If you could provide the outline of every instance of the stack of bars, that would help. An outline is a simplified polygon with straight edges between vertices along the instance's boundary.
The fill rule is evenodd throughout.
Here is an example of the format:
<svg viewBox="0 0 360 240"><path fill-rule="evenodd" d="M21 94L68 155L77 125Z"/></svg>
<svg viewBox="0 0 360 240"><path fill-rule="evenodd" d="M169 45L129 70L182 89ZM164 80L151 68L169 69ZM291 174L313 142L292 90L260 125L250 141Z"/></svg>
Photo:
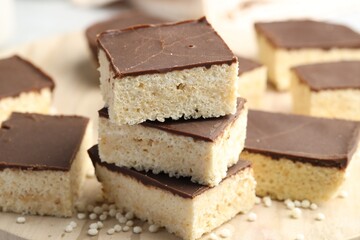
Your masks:
<svg viewBox="0 0 360 240"><path fill-rule="evenodd" d="M250 162L238 159L243 148L246 134L247 115L246 100L237 97L238 60L205 19L201 19L170 24L137 26L122 30L104 32L98 36L99 59L101 88L106 107L99 111L99 145L90 149L89 153L96 170L96 176L102 184L105 197L121 209L132 212L139 218L164 227L170 232L185 239L196 239L219 226L241 212L247 212L253 207L255 200L255 183Z"/></svg>

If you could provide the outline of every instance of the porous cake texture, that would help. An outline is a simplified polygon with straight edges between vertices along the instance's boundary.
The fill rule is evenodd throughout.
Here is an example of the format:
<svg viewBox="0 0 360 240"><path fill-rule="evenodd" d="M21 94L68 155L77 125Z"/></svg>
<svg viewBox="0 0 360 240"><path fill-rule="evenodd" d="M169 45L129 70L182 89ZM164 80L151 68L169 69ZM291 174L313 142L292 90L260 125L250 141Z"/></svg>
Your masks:
<svg viewBox="0 0 360 240"><path fill-rule="evenodd" d="M247 104L249 108L260 108L262 105L262 100L266 90L267 76L267 70L265 66L253 60L241 57L238 56L239 68L238 72L239 76L238 95L246 99L247 100Z"/></svg>
<svg viewBox="0 0 360 240"><path fill-rule="evenodd" d="M353 120L360 120L360 61L342 61L340 62L334 62L314 64L298 66L293 68L292 81L292 85L291 89L292 95L293 109L294 113L302 114L321 117L334 118Z"/></svg>
<svg viewBox="0 0 360 240"><path fill-rule="evenodd" d="M338 190L344 180L346 171L350 162L359 152L360 122L317 118L298 115L291 115L250 110L248 122L247 136L244 150L241 154L241 158L251 161L254 171L254 175L257 182L256 195L265 196L269 195L273 198L280 200L288 199L299 200L307 200L318 203L330 199Z"/></svg>
<svg viewBox="0 0 360 240"><path fill-rule="evenodd" d="M268 22L260 22L255 24L255 28L257 35L259 57L262 63L266 65L268 69L268 78L278 90L290 90L291 77L290 68L298 65L323 62L331 61L350 60L360 60L360 34L345 26L337 24L310 20L288 20L290 21Z"/></svg>
<svg viewBox="0 0 360 240"><path fill-rule="evenodd" d="M50 111L52 100L52 93L55 86L54 82L50 77L28 61L18 56L12 56L12 57L0 60L0 123L8 118L13 111L22 112L26 112L47 113Z"/></svg>
<svg viewBox="0 0 360 240"><path fill-rule="evenodd" d="M237 110L235 114L217 118L182 120L167 120L164 122L152 122L148 121L141 124L133 125L117 125L109 120L106 107L99 111L100 118L99 123L99 148L101 159L108 163L113 163L118 166L123 166L140 170L152 171L155 173L163 172L167 173L171 176L190 176L192 181L202 184L212 186L218 185L225 176L228 168L236 163L243 148L246 134L247 110L244 99L239 98Z"/></svg>
<svg viewBox="0 0 360 240"><path fill-rule="evenodd" d="M101 91L104 99L109 109L110 120L115 123L133 125L149 120L165 121L166 118L180 119L217 117L236 113L236 107L238 76L238 63L236 57L207 21L204 17L200 19L170 24L137 26L122 30L104 32L98 36Z"/></svg>
<svg viewBox="0 0 360 240"><path fill-rule="evenodd" d="M139 218L156 224L164 227L170 232L186 240L192 240L197 239L206 233L211 231L225 222L229 220L239 213L244 213L248 211L253 207L255 200L255 182L249 162L241 160L236 164L230 168L226 177L217 187L211 188L191 182L189 178L174 178L162 173L158 174L153 174L149 172L141 172L131 169L117 166L103 162L99 158L96 145L89 152L96 170L96 176L102 184L105 197L110 201L115 203L117 207L126 211L131 211Z"/></svg>
<svg viewBox="0 0 360 240"><path fill-rule="evenodd" d="M66 217L70 217L74 211L74 205L84 179L89 160L86 151L91 143L91 129L87 130L88 119L82 117L68 116L52 116L32 114L13 113L7 121L3 122L0 132L0 204L1 211L9 212Z"/></svg>

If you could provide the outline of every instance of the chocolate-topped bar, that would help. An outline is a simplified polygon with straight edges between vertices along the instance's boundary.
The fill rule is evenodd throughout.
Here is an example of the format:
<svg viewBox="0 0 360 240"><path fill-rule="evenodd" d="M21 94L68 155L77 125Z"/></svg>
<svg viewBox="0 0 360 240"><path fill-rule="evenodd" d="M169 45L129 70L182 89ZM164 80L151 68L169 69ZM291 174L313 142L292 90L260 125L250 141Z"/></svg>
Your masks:
<svg viewBox="0 0 360 240"><path fill-rule="evenodd" d="M247 134L244 151L240 156L244 159L249 160L253 163L255 175L258 183L258 193L261 195L269 194L279 199L284 199L288 198L297 200L306 199L316 201L322 201L331 197L336 191L341 184L345 175L345 171L358 148L360 136L360 122L339 120L334 120L295 115L265 112L249 110Z"/></svg>
<svg viewBox="0 0 360 240"><path fill-rule="evenodd" d="M108 117L106 108L99 111L99 146L101 159L109 163L113 163L118 166L133 167L139 170L152 171L156 173L161 172L165 172L173 176L191 177L192 181L202 184L212 186L218 185L226 175L227 169L238 161L238 157L243 147L246 134L246 130L247 108L245 104L246 100L238 98L237 112L235 114L217 118L184 120L167 120L164 122L150 121L135 125L118 125L111 122Z"/></svg>
<svg viewBox="0 0 360 240"><path fill-rule="evenodd" d="M97 39L97 35L105 31L119 29L119 30L131 27L132 26L147 24L153 24L160 23L164 22L164 20L150 16L138 11L129 11L116 16L109 19L95 24L88 27L85 33L90 48L93 54L96 59L98 58Z"/></svg>
<svg viewBox="0 0 360 240"><path fill-rule="evenodd" d="M238 90L238 95L244 98L248 101L248 106L251 108L256 108L261 107L263 95L265 94L267 77L267 70L265 66L253 60L246 58L238 56L239 67L238 72L239 79Z"/></svg>
<svg viewBox="0 0 360 240"><path fill-rule="evenodd" d="M186 120L182 119L176 120L168 119L163 122L155 121L148 121L141 123L144 127L156 128L163 131L169 132L175 134L186 136L205 141L209 141L214 142L222 135L226 128L234 122L238 118L245 106L246 100L240 97L237 102L237 111L234 115L229 115L217 118L199 119L194 119ZM102 117L108 118L108 110L105 106L103 109L99 110L99 116Z"/></svg>
<svg viewBox="0 0 360 240"><path fill-rule="evenodd" d="M11 57L0 60L0 122L6 119L12 111L31 112L47 113L50 109L52 94L55 85L52 79L48 75L28 61L16 55Z"/></svg>
<svg viewBox="0 0 360 240"><path fill-rule="evenodd" d="M245 212L249 210L254 203L255 197L255 182L253 178L250 163L247 161L240 160L233 166L229 168L226 176L217 187L209 187L194 183L189 178L179 177L181 178L171 177L164 173L154 174L150 172L142 171L138 171L132 168L119 167L113 164L107 163L100 159L97 146L93 146L88 152L93 162L98 180L102 183L105 197L111 202L115 202L118 208L134 212L135 215L141 219L150 221L165 227L168 231L176 234L184 239L195 239L217 227L240 212ZM162 204L157 204L160 198ZM223 211L217 211L220 207ZM117 192L112 190L117 188ZM146 209L151 209L151 211L146 211ZM141 191L141 195L137 194Z"/></svg>
<svg viewBox="0 0 360 240"><path fill-rule="evenodd" d="M0 189L1 193L0 200L0 207L5 211L11 211L19 213L25 212L32 214L62 216L69 216L72 214L76 195L80 190L80 186L85 176L85 165L87 160L86 149L90 139L86 132L88 124L88 118L73 116L54 116L24 113L12 113L9 119L2 123L0 130Z"/></svg>
<svg viewBox="0 0 360 240"><path fill-rule="evenodd" d="M298 66L293 68L292 88L293 110L296 113L314 116L333 118L338 118L352 120L360 120L360 61L341 61L339 62L331 62Z"/></svg>
<svg viewBox="0 0 360 240"><path fill-rule="evenodd" d="M210 25L204 17L200 19L167 24L135 26L127 29L102 32L98 37L101 88L104 99L109 107L110 120L118 124L135 124L150 120L164 121L167 117L176 120L182 117L186 119L202 117L206 118L234 114L236 110L236 84L238 68L237 59L225 43Z"/></svg>
<svg viewBox="0 0 360 240"><path fill-rule="evenodd" d="M288 20L290 21L268 22L259 22L255 24L255 30L260 34L264 35L274 47L290 49L313 48L329 49L334 48L360 48L360 34L348 27L343 25L332 23L309 20Z"/></svg>
<svg viewBox="0 0 360 240"><path fill-rule="evenodd" d="M360 60L360 34L348 27L343 25L333 23L310 20L288 20L290 21L268 22L255 23L255 29L258 37L259 49L259 55L262 62L268 66L269 70L269 78L279 90L288 90L290 86L290 68L298 65L323 62L345 60Z"/></svg>

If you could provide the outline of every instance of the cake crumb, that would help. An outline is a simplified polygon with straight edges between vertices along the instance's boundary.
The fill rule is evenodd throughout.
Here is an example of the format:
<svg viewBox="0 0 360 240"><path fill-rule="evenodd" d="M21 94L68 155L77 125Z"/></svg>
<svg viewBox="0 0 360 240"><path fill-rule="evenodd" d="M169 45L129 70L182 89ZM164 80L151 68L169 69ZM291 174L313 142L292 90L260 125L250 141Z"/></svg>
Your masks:
<svg viewBox="0 0 360 240"><path fill-rule="evenodd" d="M341 191L338 196L340 198L347 198L348 196L348 192L346 191Z"/></svg>
<svg viewBox="0 0 360 240"><path fill-rule="evenodd" d="M219 233L219 235L223 238L227 238L231 236L232 235L230 230L228 229L222 229Z"/></svg>
<svg viewBox="0 0 360 240"><path fill-rule="evenodd" d="M22 216L23 217L19 217L16 219L16 223L23 224L26 222L26 218Z"/></svg>
<svg viewBox="0 0 360 240"><path fill-rule="evenodd" d="M318 213L315 218L317 221L321 221L325 219L325 215L322 213Z"/></svg>
<svg viewBox="0 0 360 240"><path fill-rule="evenodd" d="M247 217L247 219L249 222L253 222L256 221L257 217L256 213L252 212L250 212Z"/></svg>
<svg viewBox="0 0 360 240"><path fill-rule="evenodd" d="M154 233L158 231L159 230L159 226L155 224L151 224L153 225L150 225L148 229L150 231L148 232Z"/></svg>

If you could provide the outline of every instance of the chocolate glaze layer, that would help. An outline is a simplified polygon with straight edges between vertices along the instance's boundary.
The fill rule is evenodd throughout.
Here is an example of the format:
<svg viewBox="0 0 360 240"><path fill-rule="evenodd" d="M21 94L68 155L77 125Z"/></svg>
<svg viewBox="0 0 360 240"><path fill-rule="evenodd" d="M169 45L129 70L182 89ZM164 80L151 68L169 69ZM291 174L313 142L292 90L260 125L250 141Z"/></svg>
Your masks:
<svg viewBox="0 0 360 240"><path fill-rule="evenodd" d="M157 25L147 25L131 27L127 29L103 32L98 37L98 47L105 52L115 76L119 77L134 76L145 74L164 73L176 70L190 69L196 67L204 67L209 68L213 65L229 64L236 63L237 59L225 43L210 25L204 17L200 19L181 22Z"/></svg>
<svg viewBox="0 0 360 240"><path fill-rule="evenodd" d="M86 129L89 120L87 118L74 116L55 116L24 113L13 113L7 121L3 122L0 131L0 169L13 168L32 170L50 170L69 171L82 142Z"/></svg>
<svg viewBox="0 0 360 240"><path fill-rule="evenodd" d="M311 48L331 49L332 48L360 48L360 34L347 27L342 25L324 22L320 22L311 20L288 20L290 21L268 22L263 22L255 23L255 28L258 34L262 35L275 47L288 49Z"/></svg>
<svg viewBox="0 0 360 240"><path fill-rule="evenodd" d="M315 166L346 168L357 147L360 136L360 122L319 118L296 115L285 114L265 112L261 111L249 110L248 119L247 137L245 143L245 151L267 155L275 159L286 158L295 161L309 163Z"/></svg>
<svg viewBox="0 0 360 240"><path fill-rule="evenodd" d="M22 92L31 92L35 91L38 92L45 88L50 88L50 91L54 89L55 85L52 79L46 74L38 68L28 61L18 56L12 56L12 57L0 60L0 99L8 97L15 97L19 96Z"/></svg>
<svg viewBox="0 0 360 240"><path fill-rule="evenodd" d="M160 19L149 16L141 12L135 11L128 11L130 12L123 13L105 21L100 22L93 25L88 28L87 29L85 34L90 48L93 54L96 59L98 58L97 41L97 35L105 31L110 30L123 29L138 25L147 24L153 24L165 22L165 21Z"/></svg>
<svg viewBox="0 0 360 240"><path fill-rule="evenodd" d="M184 198L188 198L192 199L208 190L212 188L207 186L202 185L192 182L189 177L182 177L178 178L174 177L170 177L166 174L162 173L156 174L149 172L141 171L137 171L133 169L123 167L119 167L114 164L110 164L105 162L102 162L99 156L98 151L98 146L96 145L88 150L89 155L92 161L94 166L99 165L106 168L110 171L117 172L135 179L145 185L150 186L168 191L174 194ZM251 162L240 160L237 163L228 169L227 175L222 181L236 174L240 171L251 166Z"/></svg>
<svg viewBox="0 0 360 240"><path fill-rule="evenodd" d="M299 66L292 69L295 73L300 81L309 86L311 90L316 91L336 89L360 89L360 61L342 61L340 62L334 62L305 65Z"/></svg>
<svg viewBox="0 0 360 240"><path fill-rule="evenodd" d="M238 74L239 76L246 72L253 70L259 67L263 66L263 65L253 60L246 58L242 58L244 57L237 56L239 65L238 72Z"/></svg>
<svg viewBox="0 0 360 240"><path fill-rule="evenodd" d="M229 115L221 117L215 118L209 118L205 119L201 118L184 120L184 119L175 120L169 119L165 120L165 122L153 121L147 121L140 124L145 127L155 128L175 134L191 137L195 139L214 142L220 136L221 136L225 129L235 121L240 115L245 106L246 100L242 98L238 98L237 105L237 112L233 115ZM102 108L99 112L99 117L109 118L108 112L108 108Z"/></svg>

